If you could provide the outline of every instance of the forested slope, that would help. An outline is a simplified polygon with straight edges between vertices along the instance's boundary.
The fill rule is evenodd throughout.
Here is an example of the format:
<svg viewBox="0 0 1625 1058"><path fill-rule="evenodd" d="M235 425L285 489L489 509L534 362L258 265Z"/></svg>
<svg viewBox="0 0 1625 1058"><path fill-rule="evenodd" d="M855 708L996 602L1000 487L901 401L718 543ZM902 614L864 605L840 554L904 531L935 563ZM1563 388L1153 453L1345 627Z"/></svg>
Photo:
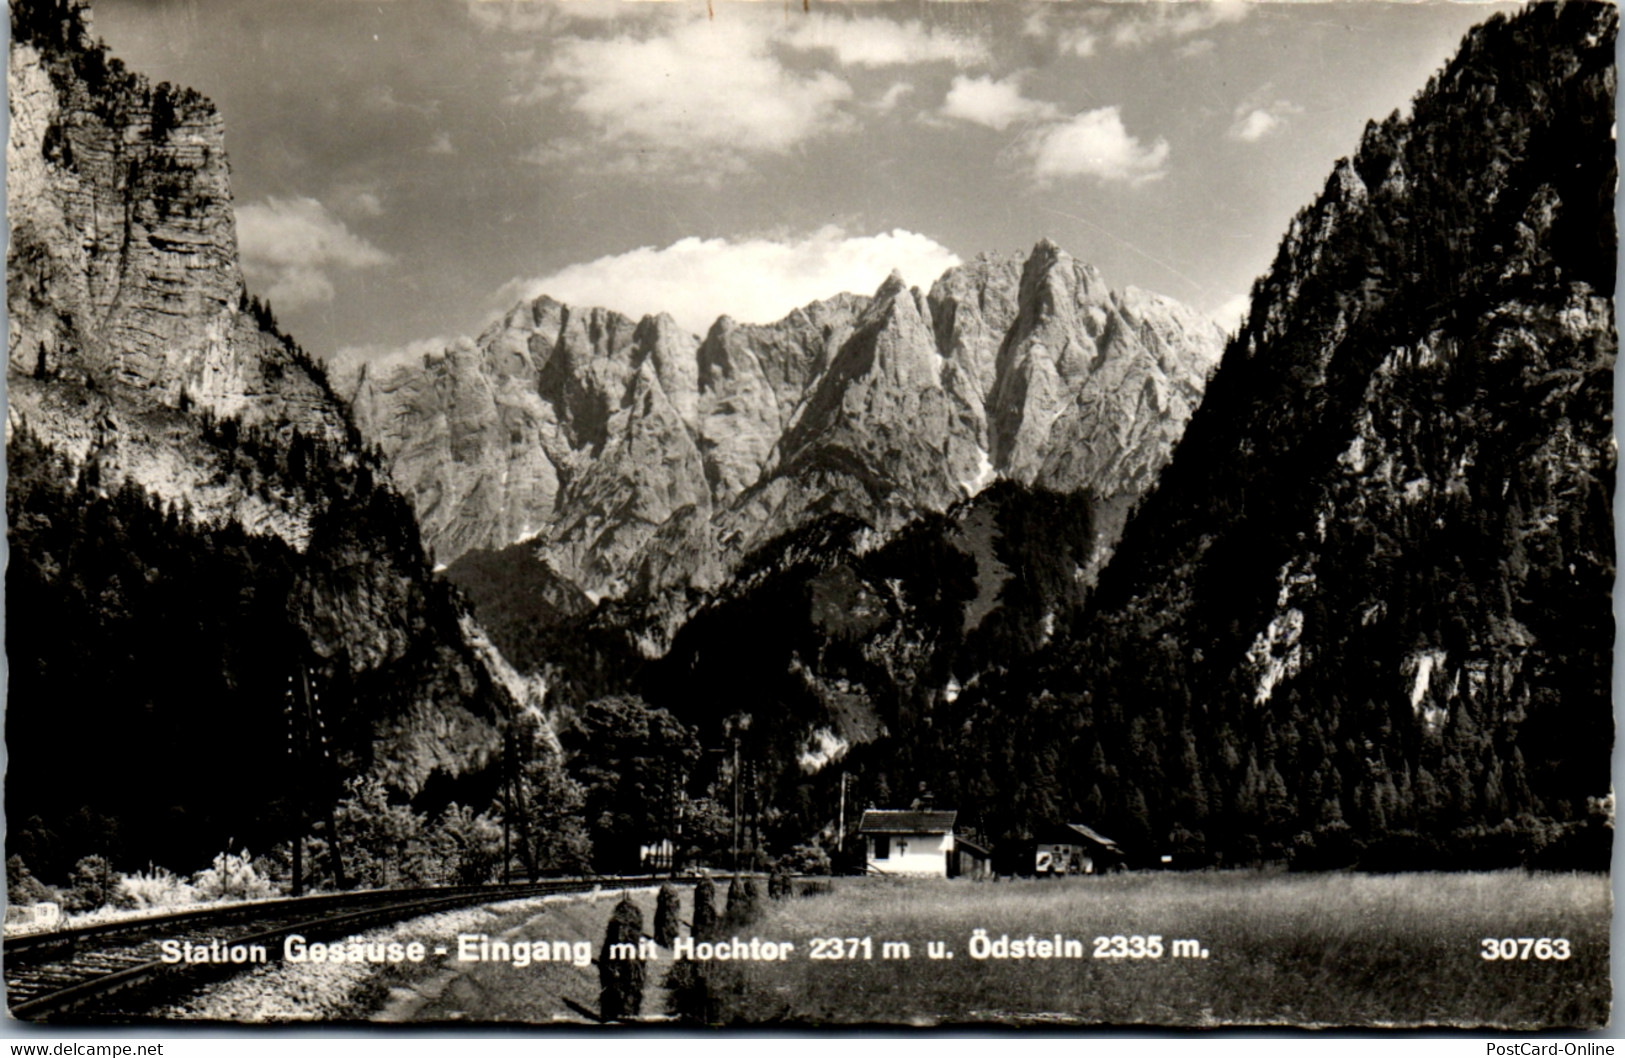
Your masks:
<svg viewBox="0 0 1625 1058"><path fill-rule="evenodd" d="M1468 35L1459 54L1416 99L1410 115L1370 124L1356 155L1338 166L1317 201L1297 217L1158 489L1133 519L1076 641L1055 646L1029 676L988 692L967 720L978 725L1036 712L1069 747L1070 764L1039 814L1083 814L1119 838L1173 843L1205 857L1295 856L1302 862L1388 861L1415 866L1548 858L1606 865L1610 782L1613 546L1614 194L1614 6L1538 4L1512 19L1497 16Z"/></svg>

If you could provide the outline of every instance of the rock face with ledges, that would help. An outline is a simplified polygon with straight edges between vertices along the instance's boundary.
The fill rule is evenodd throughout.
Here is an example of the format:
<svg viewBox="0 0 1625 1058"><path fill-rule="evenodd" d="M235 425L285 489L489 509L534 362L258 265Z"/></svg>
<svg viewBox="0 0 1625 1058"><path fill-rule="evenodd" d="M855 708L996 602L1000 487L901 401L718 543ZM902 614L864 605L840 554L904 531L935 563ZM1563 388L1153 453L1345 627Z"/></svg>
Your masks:
<svg viewBox="0 0 1625 1058"><path fill-rule="evenodd" d="M220 117L210 103L188 90L149 85L101 55L77 64L23 41L13 48L7 182L13 247L8 277L10 374L43 379L69 374L119 386L123 397L173 407L185 400L249 421L291 420L307 430L335 430L341 420L278 342L246 311ZM81 9L81 34L89 45L89 15Z"/></svg>
<svg viewBox="0 0 1625 1058"><path fill-rule="evenodd" d="M131 74L95 40L83 0L17 0L10 11L7 304L9 314L7 440L23 457L8 483L8 499L83 495L82 510L119 496L125 516L110 538L158 510L163 548L144 538L142 582L187 584L198 554L250 553L287 576L278 588L245 582L238 611L259 592L276 596L268 612L277 656L355 691L353 763L411 791L437 769L450 773L479 765L490 752L503 693L458 629L456 611L425 565L411 511L364 446L321 370L244 290L221 116L198 94ZM505 402L541 408L534 381L542 368L496 342L453 350L438 433L455 462L484 450ZM64 569L56 557L68 519L37 519L10 526L14 565L40 592L125 594L132 624L158 627L175 612L153 613L120 581L89 589L98 570ZM52 674L16 657L10 709L20 724L61 702L40 691ZM197 669L223 665L221 709L251 728L261 703L230 665L199 650L184 663ZM541 436L511 441L537 511L554 512ZM154 718L142 736L162 739L171 704L124 700L139 693L122 687L97 706L111 714ZM482 517L530 493L507 488L486 507L464 502ZM129 660L91 654L91 667L110 671ZM413 501L431 510L439 498L424 490ZM436 442L414 429L412 444L433 449ZM223 724L221 757L238 727ZM134 761L156 748L131 746Z"/></svg>
<svg viewBox="0 0 1625 1058"><path fill-rule="evenodd" d="M1152 483L1199 399L1224 337L1216 326L1177 302L1131 289L1114 293L1097 273L1046 240L1030 254L986 254L943 275L926 295L893 275L870 298L845 294L798 309L774 325L751 325L720 318L703 339L681 333L667 315L634 321L604 309L574 310L548 298L517 307L479 338L428 357L395 355L333 367L366 435L382 447L403 490L412 496L438 561L534 537L539 557L594 597L677 586L710 587L749 549L824 513L847 513L887 532L1005 478L1062 491L1090 489L1122 511ZM1101 554L1109 552L1121 514L1102 519Z"/></svg>
<svg viewBox="0 0 1625 1058"><path fill-rule="evenodd" d="M211 103L188 90L150 85L93 45L88 9L66 5L54 45L20 37L11 49L7 182L11 245L7 260L8 358L8 431L23 425L47 437L79 463L94 454L110 472L215 520L235 520L277 533L300 547L309 527L303 513L216 483L214 473L190 447L194 432L175 413L196 408L249 425L340 441L347 430L339 406L296 348L250 312L240 271L221 120Z"/></svg>

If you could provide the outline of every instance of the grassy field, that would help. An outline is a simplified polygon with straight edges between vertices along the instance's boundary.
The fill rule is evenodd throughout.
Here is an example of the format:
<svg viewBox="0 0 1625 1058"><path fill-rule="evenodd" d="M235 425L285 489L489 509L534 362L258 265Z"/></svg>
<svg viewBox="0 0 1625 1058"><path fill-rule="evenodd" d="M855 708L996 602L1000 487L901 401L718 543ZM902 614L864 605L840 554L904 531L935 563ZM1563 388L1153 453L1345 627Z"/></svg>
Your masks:
<svg viewBox="0 0 1625 1058"><path fill-rule="evenodd" d="M818 1024L885 1023L1009 1023L1213 1025L1595 1027L1608 1021L1610 892L1607 876L1524 874L1302 875L1226 872L1194 874L1133 874L1052 881L977 883L967 881L862 879L837 882L833 894L771 902L759 920L737 934L797 943L796 957L788 962L710 964L715 1017L722 1022ZM969 940L976 929L1015 940L1059 934L1082 941L1083 958L972 959ZM1484 959L1485 938L1567 938L1570 959ZM1161 935L1161 958L1096 958L1096 936ZM834 960L806 958L816 937L870 938L872 958ZM1174 940L1197 940L1207 958L1173 954ZM910 959L883 959L884 941L908 942ZM929 941L940 941L953 958L929 959Z"/></svg>

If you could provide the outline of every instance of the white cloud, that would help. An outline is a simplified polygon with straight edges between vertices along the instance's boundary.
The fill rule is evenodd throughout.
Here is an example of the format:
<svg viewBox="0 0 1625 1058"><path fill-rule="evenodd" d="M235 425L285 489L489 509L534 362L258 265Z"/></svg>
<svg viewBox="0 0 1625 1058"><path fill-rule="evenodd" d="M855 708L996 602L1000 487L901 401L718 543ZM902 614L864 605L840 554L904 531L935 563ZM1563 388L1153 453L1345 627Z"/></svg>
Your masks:
<svg viewBox="0 0 1625 1058"><path fill-rule="evenodd" d="M353 181L340 183L330 189L325 197L332 210L344 217L352 219L362 219L382 216L385 211L384 201L379 191L378 181L369 180L363 182Z"/></svg>
<svg viewBox="0 0 1625 1058"><path fill-rule="evenodd" d="M1087 25L1077 24L1058 26L1052 25L1048 4L1034 8L1023 22L1022 31L1023 36L1052 40L1061 54L1071 54L1080 57L1089 57L1095 54L1099 38L1096 30ZM1082 17L1098 23L1103 12L1096 8L1083 12Z"/></svg>
<svg viewBox="0 0 1625 1058"><path fill-rule="evenodd" d="M244 269L249 279L270 284L265 295L282 308L333 299L334 289L328 273L335 270L375 267L390 263L390 256L352 232L316 199L301 197L287 199L268 197L265 202L246 205L237 210L237 232Z"/></svg>
<svg viewBox="0 0 1625 1058"><path fill-rule="evenodd" d="M1149 147L1125 130L1118 107L1112 106L1079 113L1069 120L1038 129L1024 146L1031 162L1033 178L1042 186L1060 179L1091 176L1103 182L1125 182L1136 186L1165 176L1169 145L1161 138Z"/></svg>
<svg viewBox="0 0 1625 1058"><path fill-rule="evenodd" d="M545 141L519 155L520 160L544 167L554 167L564 165L585 167L587 156L592 148L583 140L566 137L560 137Z"/></svg>
<svg viewBox="0 0 1625 1058"><path fill-rule="evenodd" d="M798 50L829 50L841 66L878 67L948 61L960 67L988 62L989 54L986 45L978 39L923 26L918 21L896 22L882 19L837 17L817 14L795 20L779 37L783 44Z"/></svg>
<svg viewBox="0 0 1625 1058"><path fill-rule="evenodd" d="M464 0L464 7L471 19L484 30L511 36L547 37L568 32L577 25L632 21L643 18L657 19L681 14L684 5L666 2L628 2L624 0Z"/></svg>
<svg viewBox="0 0 1625 1058"><path fill-rule="evenodd" d="M396 96L394 87L386 84L378 87L370 93L368 101L374 108L388 112L408 111L431 117L439 113L440 100L432 100L422 103L417 103L401 99Z"/></svg>
<svg viewBox="0 0 1625 1058"><path fill-rule="evenodd" d="M1048 120L1058 116L1057 107L1047 102L1022 97L1018 74L997 82L990 77L955 76L939 114L943 117L978 124L1001 131L1016 122Z"/></svg>
<svg viewBox="0 0 1625 1058"><path fill-rule="evenodd" d="M556 30L566 21L564 12L574 10L597 9L605 5L586 3L566 5L536 0L466 0L466 9L471 18L483 28L505 33L543 33Z"/></svg>
<svg viewBox="0 0 1625 1058"><path fill-rule="evenodd" d="M444 131L437 131L427 151L429 154L452 155L457 153L449 133Z"/></svg>
<svg viewBox="0 0 1625 1058"><path fill-rule="evenodd" d="M1221 304L1211 313L1212 319L1228 333L1233 334L1237 332L1249 311L1251 302L1250 295L1243 294L1232 297Z"/></svg>
<svg viewBox="0 0 1625 1058"><path fill-rule="evenodd" d="M540 278L512 281L502 289L503 301L534 298L544 293L571 305L608 307L634 317L666 311L691 332L703 335L718 316L729 315L742 322L771 323L802 305L846 291L870 293L896 268L912 284L924 286L960 259L928 236L899 229L873 236L852 236L839 227L827 226L802 238L759 238L739 240L686 238L662 249L646 247L571 266Z"/></svg>
<svg viewBox="0 0 1625 1058"><path fill-rule="evenodd" d="M562 38L543 78L564 90L567 105L592 121L601 139L657 170L688 166L715 170L738 169L749 155L786 153L801 142L844 127L848 120L837 107L853 94L849 84L829 72L799 75L786 69L770 52L766 35L744 20L687 21L660 35L641 39L623 34L606 40Z"/></svg>
<svg viewBox="0 0 1625 1058"><path fill-rule="evenodd" d="M1290 115L1301 113L1303 108L1285 100L1276 100L1264 105L1251 100L1244 102L1236 108L1233 121L1226 133L1230 138L1249 143L1256 142L1280 129Z"/></svg>
<svg viewBox="0 0 1625 1058"><path fill-rule="evenodd" d="M326 358L325 365L329 379L341 395L349 399L354 397L361 368L366 365L374 372L391 370L397 367L421 361L426 357L439 357L455 343L456 339L439 335L412 341L404 346L389 346L378 344L349 345L340 348Z"/></svg>
<svg viewBox="0 0 1625 1058"><path fill-rule="evenodd" d="M1057 37L1057 43L1061 53L1068 53L1081 57L1088 57L1095 54L1098 39L1093 30L1082 26L1063 29Z"/></svg>
<svg viewBox="0 0 1625 1058"><path fill-rule="evenodd" d="M1248 142L1255 142L1280 126L1281 120L1264 109L1255 109L1237 116L1228 133L1232 138Z"/></svg>
<svg viewBox="0 0 1625 1058"><path fill-rule="evenodd" d="M1186 37L1244 19L1248 13L1247 0L1169 0L1162 2L1127 5L1135 9L1135 14L1114 27L1111 34L1112 43L1120 47L1139 47L1165 39Z"/></svg>
<svg viewBox="0 0 1625 1058"><path fill-rule="evenodd" d="M889 86L885 93L870 106L879 113L888 113L895 109L904 96L911 94L914 90L914 86L903 82L896 82Z"/></svg>

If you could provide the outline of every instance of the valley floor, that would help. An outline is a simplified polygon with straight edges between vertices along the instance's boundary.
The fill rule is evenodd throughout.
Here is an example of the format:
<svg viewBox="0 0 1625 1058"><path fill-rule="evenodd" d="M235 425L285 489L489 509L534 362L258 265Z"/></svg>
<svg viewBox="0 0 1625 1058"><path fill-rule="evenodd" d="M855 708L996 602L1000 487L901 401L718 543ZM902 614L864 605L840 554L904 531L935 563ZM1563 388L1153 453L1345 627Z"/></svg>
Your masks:
<svg viewBox="0 0 1625 1058"><path fill-rule="evenodd" d="M1596 1028L1608 1021L1611 893L1607 875L1517 872L1383 875L1235 872L1137 873L1040 881L836 879L830 887L803 880L798 889L826 891L764 903L754 922L724 930L713 946L645 947L645 992L639 1022L818 1027L838 1025L1141 1025L1195 1028L1226 1026ZM619 890L594 896L535 900L453 912L380 932L447 948L449 956L415 965L376 967L268 966L154 1015L166 1019L445 1022L597 1025L601 944ZM665 986L676 953L699 953L703 984L674 997ZM574 957L515 961L514 941L566 942ZM463 935L510 944L482 962L456 959ZM656 891L631 891L652 933ZM684 936L693 913L693 887L680 886ZM778 947L776 960L760 958L769 941Z"/></svg>
<svg viewBox="0 0 1625 1058"><path fill-rule="evenodd" d="M1154 873L1016 882L869 879L838 882L834 894L775 903L749 931L762 938L797 942L799 957L791 961L717 964L711 979L716 1021L749 1023L1100 1024L1210 1027L1222 1025L1596 1027L1608 1021L1610 892L1607 876L1520 873L1373 875L1221 872L1193 874Z"/></svg>

